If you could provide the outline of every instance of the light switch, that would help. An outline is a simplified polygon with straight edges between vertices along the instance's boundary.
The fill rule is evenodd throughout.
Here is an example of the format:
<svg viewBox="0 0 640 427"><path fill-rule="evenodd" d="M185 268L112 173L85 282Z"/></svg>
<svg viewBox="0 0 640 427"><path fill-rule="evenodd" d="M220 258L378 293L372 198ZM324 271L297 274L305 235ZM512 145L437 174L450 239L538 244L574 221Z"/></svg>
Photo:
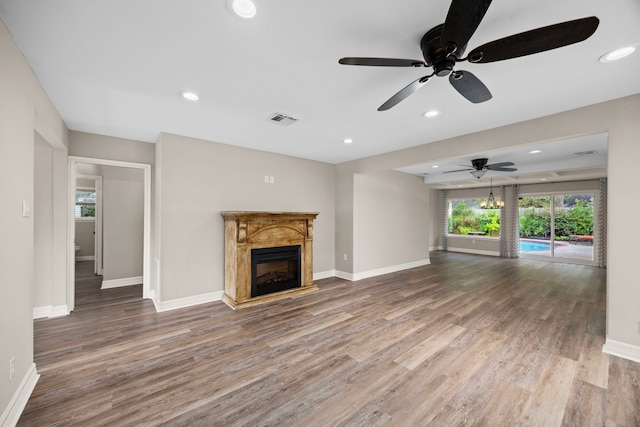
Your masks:
<svg viewBox="0 0 640 427"><path fill-rule="evenodd" d="M30 217L31 215L31 208L30 201L28 200L23 200L22 203L22 216L26 218Z"/></svg>

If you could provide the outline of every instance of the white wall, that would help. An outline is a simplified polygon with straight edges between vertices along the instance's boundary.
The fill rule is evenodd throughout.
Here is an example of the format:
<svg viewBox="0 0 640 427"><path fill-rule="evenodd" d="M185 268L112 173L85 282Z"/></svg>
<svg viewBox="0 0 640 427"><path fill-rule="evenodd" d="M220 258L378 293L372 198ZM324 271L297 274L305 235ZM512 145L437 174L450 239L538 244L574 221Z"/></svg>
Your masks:
<svg viewBox="0 0 640 427"><path fill-rule="evenodd" d="M314 274L334 270L334 167L329 164L168 134L162 134L157 144L157 183L161 182L156 201L156 210L160 239L159 257L161 290L159 300L164 301L210 294L224 289L224 227L220 211L279 211L320 212L314 224L313 266ZM264 175L274 176L275 184L265 184Z"/></svg>
<svg viewBox="0 0 640 427"><path fill-rule="evenodd" d="M144 170L122 167L102 166L103 188L103 281L115 280L139 277L143 275L144 199Z"/></svg>
<svg viewBox="0 0 640 427"><path fill-rule="evenodd" d="M405 268L407 264L416 266L429 263L429 190L420 177L393 171L386 171L369 174L356 174L354 181L354 277L359 278Z"/></svg>
<svg viewBox="0 0 640 427"><path fill-rule="evenodd" d="M19 408L10 405L13 399L19 399L29 392L30 385L35 379L33 348L34 226L33 212L29 217L22 217L22 203L24 199L30 203L34 203L34 129L59 151L65 152L68 137L66 128L33 74L3 23L0 22L0 159L2 164L0 168L0 223L2 237L0 245L0 372L6 372L0 376L0 424L13 417ZM15 378L9 382L8 370L10 358L15 358ZM66 234L64 227L54 232L54 249L58 243L59 234ZM59 153L54 153L54 177L62 173L55 168ZM57 281L59 271L54 267L54 286ZM56 180L54 186L60 183Z"/></svg>

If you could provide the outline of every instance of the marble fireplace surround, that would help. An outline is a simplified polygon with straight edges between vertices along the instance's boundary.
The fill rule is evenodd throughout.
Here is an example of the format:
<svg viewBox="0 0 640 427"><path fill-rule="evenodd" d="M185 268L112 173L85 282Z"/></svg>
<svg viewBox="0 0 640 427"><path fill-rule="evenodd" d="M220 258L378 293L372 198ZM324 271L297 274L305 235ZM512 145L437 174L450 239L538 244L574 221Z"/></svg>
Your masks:
<svg viewBox="0 0 640 427"><path fill-rule="evenodd" d="M311 292L318 289L313 282L313 261L312 257L313 229L313 222L319 213L295 212L265 212L243 211L225 211L220 213L224 219L225 235L225 289L222 301L232 308L236 309ZM296 288L263 295L256 297L251 297L251 253L252 249L301 245L301 286Z"/></svg>

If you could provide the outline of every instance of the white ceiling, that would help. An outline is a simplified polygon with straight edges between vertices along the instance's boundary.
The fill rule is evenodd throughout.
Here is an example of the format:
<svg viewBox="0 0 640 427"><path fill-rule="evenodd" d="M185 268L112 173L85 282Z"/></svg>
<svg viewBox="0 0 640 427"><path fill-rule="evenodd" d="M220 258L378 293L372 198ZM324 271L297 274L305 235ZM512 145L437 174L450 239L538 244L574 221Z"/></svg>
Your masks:
<svg viewBox="0 0 640 427"><path fill-rule="evenodd" d="M466 51L488 41L541 26L594 15L601 20L595 35L582 43L523 58L488 64L459 64L456 68L473 72L491 91L494 99L481 104L470 104L449 85L447 79L437 78L388 112L377 112L377 107L407 84L431 71L423 68L354 67L337 64L343 56L372 56L422 59L418 43L425 32L444 21L450 0L388 2L381 0L320 1L260 0L258 17L246 21L229 13L223 0L0 0L0 15L69 129L153 142L162 131L332 163L338 163L522 121L633 94L640 93L640 53L607 65L597 61L603 53L623 45L640 43L640 3L636 0L543 0L535 2L517 0L493 2ZM298 122L285 128L266 120L275 111L299 118ZM516 159L516 152L483 153L493 162ZM178 97L180 90L198 91L201 100L194 104ZM425 119L420 114L434 108L442 112L436 119ZM452 160L452 164L465 163L475 156ZM524 170L525 158L518 158L518 168ZM347 136L355 141L348 146L341 142Z"/></svg>

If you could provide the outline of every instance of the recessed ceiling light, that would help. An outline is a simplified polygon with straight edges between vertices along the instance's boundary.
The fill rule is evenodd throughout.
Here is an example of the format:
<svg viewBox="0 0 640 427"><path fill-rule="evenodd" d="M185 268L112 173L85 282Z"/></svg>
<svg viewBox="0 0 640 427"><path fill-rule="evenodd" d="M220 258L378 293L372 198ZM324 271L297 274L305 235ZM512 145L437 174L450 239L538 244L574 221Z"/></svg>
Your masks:
<svg viewBox="0 0 640 427"><path fill-rule="evenodd" d="M250 19L256 16L257 12L257 5L256 0L227 0L227 7L236 15L242 18L246 19Z"/></svg>
<svg viewBox="0 0 640 427"><path fill-rule="evenodd" d="M541 153L541 150L533 150L528 153L530 154L534 154Z"/></svg>
<svg viewBox="0 0 640 427"><path fill-rule="evenodd" d="M433 165L432 168L437 168L440 166L438 165Z"/></svg>
<svg viewBox="0 0 640 427"><path fill-rule="evenodd" d="M343 143L348 144L350 144L354 141L350 138L345 138L344 140L343 138Z"/></svg>
<svg viewBox="0 0 640 427"><path fill-rule="evenodd" d="M187 91L184 91L180 92L180 94L184 99L191 101L197 101L199 100L199 96L195 92Z"/></svg>
<svg viewBox="0 0 640 427"><path fill-rule="evenodd" d="M548 179L544 178L541 178L540 181L545 181Z"/></svg>
<svg viewBox="0 0 640 427"><path fill-rule="evenodd" d="M437 116L441 113L437 110L431 110L424 113L423 114L424 117L428 118L432 118Z"/></svg>
<svg viewBox="0 0 640 427"><path fill-rule="evenodd" d="M635 52L636 48L635 46L627 46L611 51L605 54L600 57L599 62L606 63L618 60L628 56Z"/></svg>

